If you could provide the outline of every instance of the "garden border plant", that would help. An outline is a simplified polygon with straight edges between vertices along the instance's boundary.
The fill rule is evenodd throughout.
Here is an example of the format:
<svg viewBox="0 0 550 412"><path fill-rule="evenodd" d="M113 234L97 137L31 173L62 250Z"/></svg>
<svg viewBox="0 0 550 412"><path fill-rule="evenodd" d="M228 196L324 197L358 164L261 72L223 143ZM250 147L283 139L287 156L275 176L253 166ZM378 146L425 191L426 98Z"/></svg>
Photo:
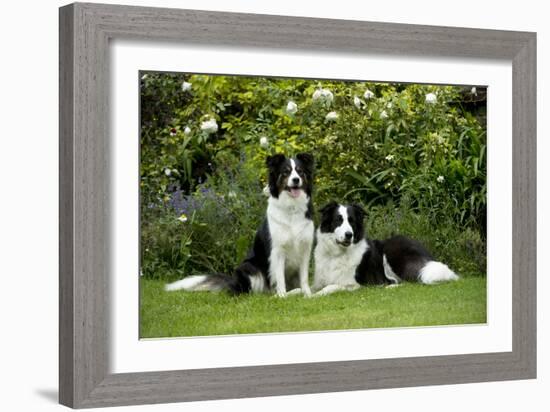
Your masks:
<svg viewBox="0 0 550 412"><path fill-rule="evenodd" d="M229 272L244 255L253 237L253 229L263 217L265 202L261 192L265 181L264 159L267 155L279 152L291 154L301 151L314 151L317 165L315 202L317 206L332 199L360 202L369 208L368 224L370 236L381 237L397 232L416 236L463 274L485 274L486 164L486 142L485 121L464 108L463 104L476 105L478 114L485 107L486 89L479 87L404 84L172 73L142 72L140 77L142 126L141 140L142 248L142 273L147 277L171 279L198 273ZM205 252L210 245L216 246L216 256Z"/></svg>

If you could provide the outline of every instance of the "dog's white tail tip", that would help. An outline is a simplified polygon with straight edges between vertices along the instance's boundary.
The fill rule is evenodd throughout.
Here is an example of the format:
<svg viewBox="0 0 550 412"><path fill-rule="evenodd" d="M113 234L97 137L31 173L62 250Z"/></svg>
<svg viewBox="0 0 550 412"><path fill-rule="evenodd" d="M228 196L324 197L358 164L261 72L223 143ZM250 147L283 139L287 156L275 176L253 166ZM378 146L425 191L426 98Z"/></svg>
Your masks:
<svg viewBox="0 0 550 412"><path fill-rule="evenodd" d="M418 278L421 283L428 284L432 284L441 282L458 280L459 276L454 272L445 264L435 261L430 261L421 269Z"/></svg>
<svg viewBox="0 0 550 412"><path fill-rule="evenodd" d="M197 275L195 276L190 276L180 280L165 285L165 291L169 291L186 290L190 291L194 290L198 286L206 280L207 276L203 275Z"/></svg>

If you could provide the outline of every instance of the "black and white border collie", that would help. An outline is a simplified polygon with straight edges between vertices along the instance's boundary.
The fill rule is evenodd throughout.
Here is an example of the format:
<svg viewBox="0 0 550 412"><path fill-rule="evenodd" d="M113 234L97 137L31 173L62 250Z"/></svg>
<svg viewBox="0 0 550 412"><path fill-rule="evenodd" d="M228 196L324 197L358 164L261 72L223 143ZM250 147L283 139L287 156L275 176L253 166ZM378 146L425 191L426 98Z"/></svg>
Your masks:
<svg viewBox="0 0 550 412"><path fill-rule="evenodd" d="M312 202L313 173L314 163L312 154L302 153L293 158L288 158L281 154L268 157L266 163L269 173L268 180L269 196L266 217L256 233L253 245L246 258L235 270L232 276L220 274L190 276L167 285L165 289L169 291L182 289L190 291L216 291L227 290L235 294L254 292L271 292L280 297L285 297L289 289L307 296L311 295L308 279L308 271L314 237L313 209Z"/></svg>
<svg viewBox="0 0 550 412"><path fill-rule="evenodd" d="M332 202L321 208L321 222L317 232L317 243L314 253L315 270L313 288L317 297L345 290L350 291L358 288L362 285L396 285L403 281L416 281L427 284L459 279L457 275L443 263L434 260L430 253L417 241L401 236L395 236L385 240L370 240L364 234L364 224L365 212L360 205L344 205Z"/></svg>

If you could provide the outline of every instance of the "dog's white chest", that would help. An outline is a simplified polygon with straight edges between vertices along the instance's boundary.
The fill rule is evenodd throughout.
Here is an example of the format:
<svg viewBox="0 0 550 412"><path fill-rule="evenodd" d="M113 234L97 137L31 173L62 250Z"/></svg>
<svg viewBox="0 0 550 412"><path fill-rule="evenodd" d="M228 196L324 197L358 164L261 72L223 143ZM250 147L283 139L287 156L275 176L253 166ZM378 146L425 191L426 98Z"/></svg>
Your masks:
<svg viewBox="0 0 550 412"><path fill-rule="evenodd" d="M268 219L273 246L280 247L284 249L292 248L302 243L312 243L314 229L312 220L304 218L298 219L290 219L287 223L283 223L273 220Z"/></svg>
<svg viewBox="0 0 550 412"><path fill-rule="evenodd" d="M305 254L309 254L312 246L314 234L314 225L311 219L304 217L307 210L307 203L289 202L287 204L286 199L279 199L269 203L267 215L268 222L272 245L272 249L277 249L285 253L287 266L298 267Z"/></svg>
<svg viewBox="0 0 550 412"><path fill-rule="evenodd" d="M328 285L334 285L349 286L358 284L355 279L356 270L362 259L364 254L368 249L368 244L364 239L356 244L353 244L346 248L340 246L335 243L333 234L325 234L318 231L317 236L318 242L314 252L315 262L314 289L320 289Z"/></svg>
<svg viewBox="0 0 550 412"><path fill-rule="evenodd" d="M272 243L272 247L277 247L289 251L299 246L304 243L311 245L313 238L314 227L312 221L304 216L296 216L288 215L285 221L268 216L268 221Z"/></svg>

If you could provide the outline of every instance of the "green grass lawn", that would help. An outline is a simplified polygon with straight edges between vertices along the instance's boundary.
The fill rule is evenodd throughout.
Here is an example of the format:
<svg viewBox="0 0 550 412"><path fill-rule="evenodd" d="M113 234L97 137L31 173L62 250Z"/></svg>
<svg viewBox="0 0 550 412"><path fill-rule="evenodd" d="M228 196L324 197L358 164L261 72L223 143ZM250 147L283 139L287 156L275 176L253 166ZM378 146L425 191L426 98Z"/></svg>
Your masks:
<svg viewBox="0 0 550 412"><path fill-rule="evenodd" d="M164 282L141 278L140 283L140 337L145 338L218 335L279 332L350 329L486 323L486 277L467 277L454 282L431 286L409 283L396 288L364 287L354 292L343 292L319 298L306 299L300 296L292 296L282 299L267 295L245 295L234 297L221 293L176 291L168 292L163 291Z"/></svg>

